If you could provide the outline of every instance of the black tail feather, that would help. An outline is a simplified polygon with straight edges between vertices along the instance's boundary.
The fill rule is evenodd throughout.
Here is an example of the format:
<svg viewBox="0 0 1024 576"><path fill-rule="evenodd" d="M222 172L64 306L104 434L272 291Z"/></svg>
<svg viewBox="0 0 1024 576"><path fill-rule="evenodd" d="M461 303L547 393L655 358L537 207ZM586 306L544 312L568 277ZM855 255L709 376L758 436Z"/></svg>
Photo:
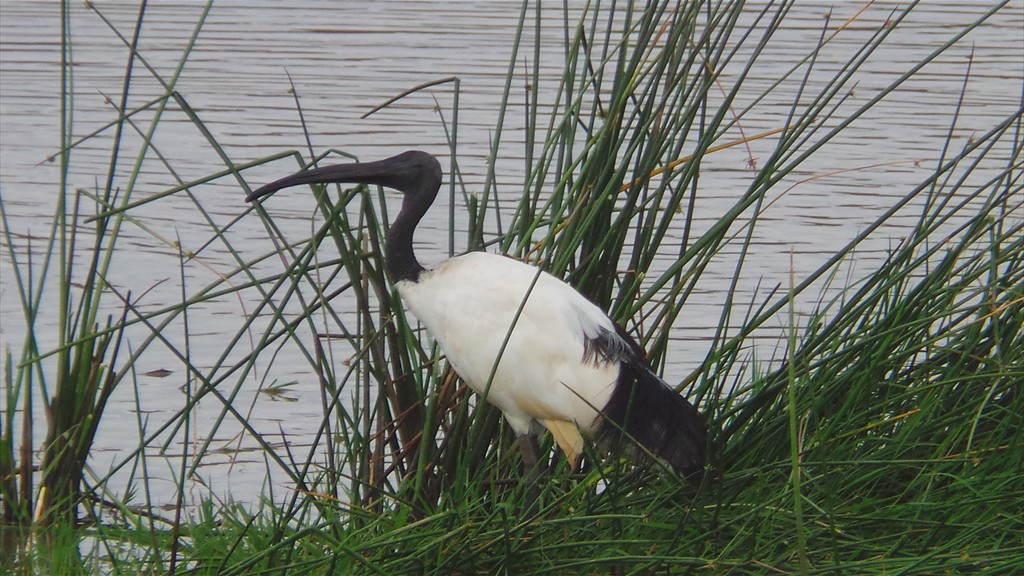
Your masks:
<svg viewBox="0 0 1024 576"><path fill-rule="evenodd" d="M680 475L696 480L701 478L705 466L707 451L707 429L705 421L694 406L653 373L642 355L642 351L620 327L617 336L627 343L628 352L619 357L619 375L610 399L602 411L602 419L598 425L595 439L606 448L635 460L642 459L649 453L666 462Z"/></svg>

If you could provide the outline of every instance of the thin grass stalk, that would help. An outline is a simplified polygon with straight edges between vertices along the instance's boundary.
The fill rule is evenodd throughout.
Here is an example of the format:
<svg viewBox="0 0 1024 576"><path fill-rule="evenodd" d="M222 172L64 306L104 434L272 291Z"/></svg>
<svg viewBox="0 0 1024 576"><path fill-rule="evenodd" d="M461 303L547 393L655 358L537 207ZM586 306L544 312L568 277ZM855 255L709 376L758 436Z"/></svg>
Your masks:
<svg viewBox="0 0 1024 576"><path fill-rule="evenodd" d="M182 440L182 449L176 482L177 486L175 497L173 524L171 528L171 541L169 574L174 575L177 569L181 542L181 522L185 499L189 454L189 444L188 439L192 428L191 413L187 412L183 421ZM185 257L181 245L180 235L177 239L179 248L179 279L181 290L181 297L183 301L187 299L187 286L185 272ZM187 365L191 365L189 321L189 315L186 308L182 314L182 325L184 340L184 355ZM184 388L187 403L191 403L192 393L192 374L186 373Z"/></svg>
<svg viewBox="0 0 1024 576"><path fill-rule="evenodd" d="M787 379L787 396L790 448L790 486L797 544L797 551L800 573L804 575L809 574L810 568L807 551L807 536L804 525L803 506L803 494L801 488L801 455L803 451L797 392L796 360L793 356L797 348L795 312L794 273L793 255L791 251L790 256L790 289L788 310L789 316L789 332L787 352L789 356Z"/></svg>

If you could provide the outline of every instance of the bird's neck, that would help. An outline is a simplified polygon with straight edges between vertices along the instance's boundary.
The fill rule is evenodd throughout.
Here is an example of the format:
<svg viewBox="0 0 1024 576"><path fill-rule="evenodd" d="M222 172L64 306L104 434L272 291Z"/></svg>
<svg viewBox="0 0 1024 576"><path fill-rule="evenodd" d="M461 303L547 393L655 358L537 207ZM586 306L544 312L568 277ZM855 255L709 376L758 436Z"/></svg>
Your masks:
<svg viewBox="0 0 1024 576"><path fill-rule="evenodd" d="M409 281L418 281L421 274L425 269L416 259L413 249L413 236L415 228L429 207L433 199L433 195L406 195L401 210L388 231L385 247L387 270L392 282Z"/></svg>

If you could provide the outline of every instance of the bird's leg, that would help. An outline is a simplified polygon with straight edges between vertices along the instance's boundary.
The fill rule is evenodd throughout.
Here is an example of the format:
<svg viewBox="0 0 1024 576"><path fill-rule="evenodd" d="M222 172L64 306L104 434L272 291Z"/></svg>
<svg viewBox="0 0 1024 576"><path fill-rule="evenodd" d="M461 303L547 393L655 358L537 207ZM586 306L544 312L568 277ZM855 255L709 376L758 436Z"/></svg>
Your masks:
<svg viewBox="0 0 1024 576"><path fill-rule="evenodd" d="M528 484L527 500L529 504L527 510L531 509L538 501L539 495L538 482L540 478L539 459L540 448L536 437L530 434L523 434L518 440L524 470L523 471L524 477Z"/></svg>
<svg viewBox="0 0 1024 576"><path fill-rule="evenodd" d="M519 437L518 442L523 465L523 473L532 481L536 481L539 477L539 444L535 436L531 434L524 434Z"/></svg>

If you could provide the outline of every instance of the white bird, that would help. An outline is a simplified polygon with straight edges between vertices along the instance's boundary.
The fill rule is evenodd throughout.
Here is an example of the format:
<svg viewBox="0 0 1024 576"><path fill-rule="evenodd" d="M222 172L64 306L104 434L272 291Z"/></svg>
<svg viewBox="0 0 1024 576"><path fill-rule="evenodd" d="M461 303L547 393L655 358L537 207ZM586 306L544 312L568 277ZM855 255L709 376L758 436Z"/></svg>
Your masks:
<svg viewBox="0 0 1024 576"><path fill-rule="evenodd" d="M450 258L431 270L424 269L413 253L413 231L434 200L442 182L441 166L430 153L409 151L384 160L323 167L294 174L261 187L247 197L247 202L287 187L304 184L359 183L380 185L404 193L402 208L387 233L384 264L405 305L437 341L452 367L471 388L501 410L512 429L520 436L524 465L532 471L537 459L534 436L542 426L549 430L575 470L587 438L635 460L652 455L670 465L679 475L698 477L705 464L707 436L704 420L694 407L653 372L640 346L604 312L563 281L531 265L503 256L478 251Z"/></svg>

